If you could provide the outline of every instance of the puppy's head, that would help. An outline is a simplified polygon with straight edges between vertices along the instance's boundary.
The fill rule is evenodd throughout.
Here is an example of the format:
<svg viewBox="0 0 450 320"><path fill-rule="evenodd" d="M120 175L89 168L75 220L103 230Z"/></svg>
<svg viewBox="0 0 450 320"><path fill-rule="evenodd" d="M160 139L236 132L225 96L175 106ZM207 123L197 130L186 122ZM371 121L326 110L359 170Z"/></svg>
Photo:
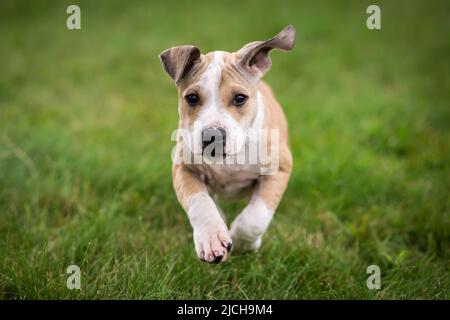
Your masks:
<svg viewBox="0 0 450 320"><path fill-rule="evenodd" d="M295 43L296 32L292 26L288 26L270 40L251 42L236 52L232 53L217 51L201 55L199 48L191 45L187 45L170 48L160 54L160 59L165 70L177 85L179 94L180 127L188 131L193 140L192 151L196 154L201 154L212 142L221 143L223 152L229 154L236 153L240 148L249 129L253 126L258 113L260 97L258 97L257 85L260 79L271 67L269 53L272 49L291 50ZM220 149L214 148L212 153Z"/></svg>

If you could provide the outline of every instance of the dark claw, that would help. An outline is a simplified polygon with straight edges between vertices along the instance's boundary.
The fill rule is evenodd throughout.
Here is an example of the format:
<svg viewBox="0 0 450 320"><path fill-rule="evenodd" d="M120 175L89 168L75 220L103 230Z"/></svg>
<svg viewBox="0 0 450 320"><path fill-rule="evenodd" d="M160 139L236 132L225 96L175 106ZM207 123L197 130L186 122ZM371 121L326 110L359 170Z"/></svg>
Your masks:
<svg viewBox="0 0 450 320"><path fill-rule="evenodd" d="M201 257L198 257L200 261L206 262L203 250L201 253Z"/></svg>
<svg viewBox="0 0 450 320"><path fill-rule="evenodd" d="M220 263L223 257L224 256L216 256L215 259L210 263L212 264L216 264Z"/></svg>

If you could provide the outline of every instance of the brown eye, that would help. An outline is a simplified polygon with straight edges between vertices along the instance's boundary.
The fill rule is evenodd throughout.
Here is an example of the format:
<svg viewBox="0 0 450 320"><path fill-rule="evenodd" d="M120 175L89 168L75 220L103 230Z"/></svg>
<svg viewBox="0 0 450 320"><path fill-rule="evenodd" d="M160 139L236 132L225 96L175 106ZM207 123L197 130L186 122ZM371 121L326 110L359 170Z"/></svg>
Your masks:
<svg viewBox="0 0 450 320"><path fill-rule="evenodd" d="M197 94L189 94L185 96L185 98L186 102L192 107L197 105L199 101L199 98Z"/></svg>
<svg viewBox="0 0 450 320"><path fill-rule="evenodd" d="M243 105L246 101L248 98L249 97L243 94L238 94L236 95L235 95L232 102L234 106L238 106L239 107Z"/></svg>

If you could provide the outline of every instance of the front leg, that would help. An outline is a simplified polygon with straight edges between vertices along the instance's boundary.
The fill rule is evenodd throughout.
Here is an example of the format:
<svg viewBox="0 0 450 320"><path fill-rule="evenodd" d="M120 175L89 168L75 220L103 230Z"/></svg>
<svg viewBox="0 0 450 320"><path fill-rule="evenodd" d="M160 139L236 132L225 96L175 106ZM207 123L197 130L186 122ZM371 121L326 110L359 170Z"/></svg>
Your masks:
<svg viewBox="0 0 450 320"><path fill-rule="evenodd" d="M292 163L290 152L287 149L284 154L286 160L280 164L280 169L273 175L261 176L259 180L250 202L247 206L236 218L231 225L230 229L230 233L233 240L234 250L241 252L249 252L258 250L261 245L263 235L269 225L275 211L282 197L287 185L291 171Z"/></svg>
<svg viewBox="0 0 450 320"><path fill-rule="evenodd" d="M179 201L187 213L191 225L193 229L193 235L196 253L201 260L211 263L218 263L226 260L228 251L229 253L232 243L227 227L215 203L208 193L203 181L196 174L192 172L184 165L175 165L173 169L173 177L174 187Z"/></svg>

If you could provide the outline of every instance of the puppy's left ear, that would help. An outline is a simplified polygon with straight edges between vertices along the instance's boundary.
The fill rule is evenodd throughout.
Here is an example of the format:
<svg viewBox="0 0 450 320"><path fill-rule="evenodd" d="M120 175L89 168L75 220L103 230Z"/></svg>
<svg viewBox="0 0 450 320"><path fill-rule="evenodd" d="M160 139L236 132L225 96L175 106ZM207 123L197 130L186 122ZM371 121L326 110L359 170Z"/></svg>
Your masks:
<svg viewBox="0 0 450 320"><path fill-rule="evenodd" d="M295 28L291 25L289 25L271 39L266 41L258 41L247 44L237 52L237 56L242 67L256 77L261 77L271 68L271 61L268 53L273 49L278 49L288 51L292 49L295 45L296 33Z"/></svg>

